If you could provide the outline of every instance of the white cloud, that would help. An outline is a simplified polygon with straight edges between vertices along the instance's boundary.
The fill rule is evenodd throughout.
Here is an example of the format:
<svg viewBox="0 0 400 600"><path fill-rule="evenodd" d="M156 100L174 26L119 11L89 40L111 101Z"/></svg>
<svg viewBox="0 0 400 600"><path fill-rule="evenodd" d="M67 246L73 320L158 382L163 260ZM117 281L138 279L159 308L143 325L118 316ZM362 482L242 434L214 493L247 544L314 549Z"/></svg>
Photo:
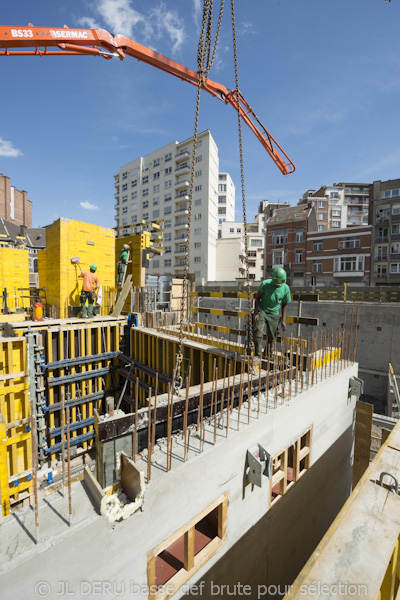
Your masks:
<svg viewBox="0 0 400 600"><path fill-rule="evenodd" d="M23 155L23 153L18 149L14 148L12 142L10 141L4 140L1 136L0 138L0 156L11 157L18 157Z"/></svg>
<svg viewBox="0 0 400 600"><path fill-rule="evenodd" d="M193 6L194 10L193 14L194 20L197 26L201 26L202 19L203 5L201 0L193 0Z"/></svg>
<svg viewBox="0 0 400 600"><path fill-rule="evenodd" d="M253 23L246 21L244 21L240 24L239 29L239 34L241 35L256 34L255 30L254 25Z"/></svg>
<svg viewBox="0 0 400 600"><path fill-rule="evenodd" d="M77 25L81 26L82 27L87 27L91 29L96 29L100 28L100 26L96 20L94 18L90 17L82 17L77 20Z"/></svg>
<svg viewBox="0 0 400 600"><path fill-rule="evenodd" d="M80 202L80 205L83 209L92 211L100 209L99 208L97 205L93 204L88 201L83 201L85 202Z"/></svg>
<svg viewBox="0 0 400 600"><path fill-rule="evenodd" d="M92 9L97 16L102 18L104 22L104 28L109 29L113 35L121 34L134 39L136 31L136 38L140 33L146 43L161 39L165 36L172 42L172 51L176 52L182 45L185 39L184 21L179 16L177 11L172 9L168 9L165 3L161 1L158 5L148 10L147 14L142 13L133 8L131 0L99 0L92 4ZM79 19L79 23L93 24L97 22L91 17L85 16Z"/></svg>

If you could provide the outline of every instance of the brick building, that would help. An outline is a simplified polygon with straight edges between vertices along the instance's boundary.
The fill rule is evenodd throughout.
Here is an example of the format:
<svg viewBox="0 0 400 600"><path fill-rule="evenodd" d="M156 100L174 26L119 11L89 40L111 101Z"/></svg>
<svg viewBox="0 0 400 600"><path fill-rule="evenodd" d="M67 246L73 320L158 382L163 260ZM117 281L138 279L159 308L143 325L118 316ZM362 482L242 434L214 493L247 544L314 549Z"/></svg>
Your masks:
<svg viewBox="0 0 400 600"><path fill-rule="evenodd" d="M32 203L28 200L26 191L18 191L15 187L10 185L10 178L0 174L0 218L13 223L16 225L20 225L28 227L32 227Z"/></svg>
<svg viewBox="0 0 400 600"><path fill-rule="evenodd" d="M306 205L299 205L275 210L272 215L267 221L266 243L265 278L270 277L273 269L281 266L286 270L288 277L288 283L293 286L304 286L306 275L306 259L307 239L310 231L317 231L317 223L314 205L310 203Z"/></svg>
<svg viewBox="0 0 400 600"><path fill-rule="evenodd" d="M372 225L354 227L335 230L310 232L307 237L306 266L306 286L327 286L349 284L359 286L370 286L371 260L371 249Z"/></svg>

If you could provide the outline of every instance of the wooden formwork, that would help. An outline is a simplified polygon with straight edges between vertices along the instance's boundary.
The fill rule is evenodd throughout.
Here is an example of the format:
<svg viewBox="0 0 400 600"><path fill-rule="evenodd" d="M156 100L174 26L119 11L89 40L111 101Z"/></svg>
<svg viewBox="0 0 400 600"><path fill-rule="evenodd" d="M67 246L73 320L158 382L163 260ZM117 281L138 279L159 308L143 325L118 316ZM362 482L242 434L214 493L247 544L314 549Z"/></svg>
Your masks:
<svg viewBox="0 0 400 600"><path fill-rule="evenodd" d="M154 389L156 372L165 376L158 379L158 393L166 393L168 389L168 380L172 382L179 348L179 342L178 338L162 332L144 328L132 328L130 332L130 340L131 356L134 360L131 374L139 377L144 384L139 393L139 401L142 406L146 404L148 386ZM211 347L204 344L196 343L189 340L184 340L182 348L182 354L181 373L184 385L189 363L191 367L190 386L199 385L203 365L204 363L204 382L215 380L214 369L214 359L217 370L217 379L228 377L229 369L232 376L234 371L239 372L239 355L235 356L234 352L227 352L215 347ZM134 382L131 380L131 397L134 397ZM145 365L145 372L140 366ZM136 361L141 364L135 366Z"/></svg>
<svg viewBox="0 0 400 600"><path fill-rule="evenodd" d="M31 475L32 463L32 452L30 426L30 415L27 362L26 340L23 336L14 338L0 338L0 486L1 502L4 515L10 513L10 504L32 494L32 479Z"/></svg>

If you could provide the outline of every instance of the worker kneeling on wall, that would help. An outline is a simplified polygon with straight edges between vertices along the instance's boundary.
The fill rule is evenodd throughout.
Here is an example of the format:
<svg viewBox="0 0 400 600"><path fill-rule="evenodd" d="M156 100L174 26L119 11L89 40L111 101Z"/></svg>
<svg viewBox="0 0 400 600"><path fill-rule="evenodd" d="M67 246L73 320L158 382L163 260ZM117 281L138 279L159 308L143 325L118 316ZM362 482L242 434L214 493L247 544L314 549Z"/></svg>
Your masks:
<svg viewBox="0 0 400 600"><path fill-rule="evenodd" d="M97 269L97 265L93 264L90 267L90 271L83 271L79 276L79 278L83 278L82 288L80 300L81 300L81 317L86 319L86 317L90 318L94 317L94 302L96 298L96 292L98 288L99 284L99 278L95 273ZM86 301L88 301L88 308L86 307Z"/></svg>
<svg viewBox="0 0 400 600"><path fill-rule="evenodd" d="M265 325L267 329L267 348L272 344L275 339L280 318L280 307L281 309L282 329L286 330L286 315L287 305L291 300L290 289L286 282L286 271L282 268L278 268L273 271L272 278L263 281L258 290L255 300L254 318L255 328L255 353L260 356L262 348L262 341Z"/></svg>

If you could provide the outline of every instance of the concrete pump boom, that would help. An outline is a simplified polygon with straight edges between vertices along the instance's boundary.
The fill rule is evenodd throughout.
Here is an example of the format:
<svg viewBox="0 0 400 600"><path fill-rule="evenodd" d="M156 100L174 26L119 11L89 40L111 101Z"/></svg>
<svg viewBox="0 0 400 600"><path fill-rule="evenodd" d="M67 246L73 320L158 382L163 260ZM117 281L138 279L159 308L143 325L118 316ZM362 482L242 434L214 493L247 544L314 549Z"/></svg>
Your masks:
<svg viewBox="0 0 400 600"><path fill-rule="evenodd" d="M65 26L61 28L35 27L30 23L27 27L11 26L0 26L0 56L19 56L31 55L36 56L89 55L100 56L107 59L118 57L121 61L127 55L142 61L194 85L198 85L198 73L122 35L113 36L104 29L71 29ZM225 103L230 104L238 111L238 104L242 120L248 125L283 174L287 175L295 170L294 164L269 132L262 124L242 95L239 90L228 90L225 86L203 77L202 88Z"/></svg>

